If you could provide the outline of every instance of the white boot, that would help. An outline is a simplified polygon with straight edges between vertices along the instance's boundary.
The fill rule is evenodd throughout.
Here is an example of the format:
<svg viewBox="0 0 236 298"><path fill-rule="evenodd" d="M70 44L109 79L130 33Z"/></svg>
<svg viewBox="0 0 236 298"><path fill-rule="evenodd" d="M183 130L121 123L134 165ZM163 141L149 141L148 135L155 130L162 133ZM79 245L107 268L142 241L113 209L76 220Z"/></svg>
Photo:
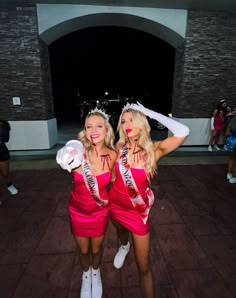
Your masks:
<svg viewBox="0 0 236 298"><path fill-rule="evenodd" d="M80 294L80 298L92 298L91 288L91 284L92 280L91 279L91 266L87 272L83 271L82 278L81 290Z"/></svg>
<svg viewBox="0 0 236 298"><path fill-rule="evenodd" d="M103 287L102 286L101 275L99 267L98 269L93 269L92 267L92 298L101 298L102 296Z"/></svg>

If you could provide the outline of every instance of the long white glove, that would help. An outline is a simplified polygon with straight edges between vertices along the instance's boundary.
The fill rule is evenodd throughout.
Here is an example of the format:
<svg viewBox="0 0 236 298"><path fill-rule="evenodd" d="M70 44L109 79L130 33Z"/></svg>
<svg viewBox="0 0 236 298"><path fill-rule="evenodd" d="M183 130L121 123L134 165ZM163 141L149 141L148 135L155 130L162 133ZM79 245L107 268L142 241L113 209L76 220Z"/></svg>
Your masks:
<svg viewBox="0 0 236 298"><path fill-rule="evenodd" d="M137 104L132 104L132 108L139 111L144 113L144 114L152 119L156 120L162 124L166 127L177 137L183 137L189 135L189 128L185 125L173 119L151 110L146 108L138 102Z"/></svg>
<svg viewBox="0 0 236 298"><path fill-rule="evenodd" d="M67 142L65 146L58 150L56 157L56 160L58 164L59 164L61 168L70 172L74 169L79 167L81 164L83 158L84 150L83 144L80 141L76 140L71 140Z"/></svg>

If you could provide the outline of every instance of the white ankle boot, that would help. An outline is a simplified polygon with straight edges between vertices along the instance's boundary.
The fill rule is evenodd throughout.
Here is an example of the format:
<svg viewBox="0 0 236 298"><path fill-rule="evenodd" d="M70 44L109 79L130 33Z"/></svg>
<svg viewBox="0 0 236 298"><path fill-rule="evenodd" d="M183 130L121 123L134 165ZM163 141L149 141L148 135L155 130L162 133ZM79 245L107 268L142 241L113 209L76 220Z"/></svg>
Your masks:
<svg viewBox="0 0 236 298"><path fill-rule="evenodd" d="M92 267L92 298L102 298L102 293L103 289L102 285L100 269L99 268L97 269L93 269Z"/></svg>
<svg viewBox="0 0 236 298"><path fill-rule="evenodd" d="M82 278L81 290L80 294L80 298L92 298L92 293L91 286L92 282L91 271L92 271L90 267L89 270L85 272L86 271L83 271Z"/></svg>

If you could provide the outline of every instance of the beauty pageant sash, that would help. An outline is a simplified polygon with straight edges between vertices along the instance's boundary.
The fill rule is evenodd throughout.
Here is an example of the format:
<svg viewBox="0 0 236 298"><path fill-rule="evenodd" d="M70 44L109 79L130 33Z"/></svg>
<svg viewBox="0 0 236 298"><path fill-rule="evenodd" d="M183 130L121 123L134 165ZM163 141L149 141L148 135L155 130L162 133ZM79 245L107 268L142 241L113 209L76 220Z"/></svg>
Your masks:
<svg viewBox="0 0 236 298"><path fill-rule="evenodd" d="M97 181L96 176L93 175L89 162L85 159L83 159L82 162L83 177L87 188L96 202L100 207L106 206L108 204L108 200L105 200L100 197L98 185Z"/></svg>
<svg viewBox="0 0 236 298"><path fill-rule="evenodd" d="M129 167L128 166L128 149L127 145L128 144L124 145L122 149L122 153L120 157L119 167L121 175L131 201L134 208L140 215L145 225L146 223L148 218L149 212L154 202L154 196L152 190L148 187L145 192L146 197L147 195L148 201L148 206L147 206L138 190L131 171Z"/></svg>

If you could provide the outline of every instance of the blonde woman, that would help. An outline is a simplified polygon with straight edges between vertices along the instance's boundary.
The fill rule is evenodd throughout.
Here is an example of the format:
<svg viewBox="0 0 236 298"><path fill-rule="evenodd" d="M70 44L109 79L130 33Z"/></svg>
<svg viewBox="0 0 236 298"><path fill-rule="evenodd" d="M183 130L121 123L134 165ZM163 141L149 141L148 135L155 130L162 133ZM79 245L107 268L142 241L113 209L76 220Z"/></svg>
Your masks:
<svg viewBox="0 0 236 298"><path fill-rule="evenodd" d="M146 108L139 103L135 104L127 104L123 109L118 122L119 139L116 146L118 152L118 157L114 167L115 177L110 189L109 193L111 212L111 216L113 223L116 228L121 245L114 259L114 266L118 269L122 267L126 256L130 249L129 234L131 232L136 263L138 271L142 293L144 298L154 298L153 281L149 257L150 249L150 229L149 212L154 200L153 193L149 187L150 181L156 170L158 160L165 155L179 147L184 141L190 132L188 127L170 118ZM157 142L152 142L150 135L150 127L146 117L147 116L158 121L170 130L174 134L165 139Z"/></svg>
<svg viewBox="0 0 236 298"><path fill-rule="evenodd" d="M216 108L213 112L211 120L211 135L209 141L208 151L212 152L213 148L219 151L221 150L218 146L219 139L224 130L225 125L224 120L225 122L225 112L224 112L227 105L227 103L225 99L223 99L219 101Z"/></svg>
<svg viewBox="0 0 236 298"><path fill-rule="evenodd" d="M86 116L84 128L78 135L79 141L75 140L69 141L66 146L59 150L57 154L57 162L64 170L72 171L73 185L69 202L69 211L71 231L77 243L80 263L83 269L82 281L80 298L102 298L102 286L100 270L99 268L101 263L103 252L103 243L109 220L109 210L107 188L111 180L112 174L112 169L117 156L116 150L113 145L114 137L113 129L108 121L108 117L105 112L96 108Z"/></svg>

